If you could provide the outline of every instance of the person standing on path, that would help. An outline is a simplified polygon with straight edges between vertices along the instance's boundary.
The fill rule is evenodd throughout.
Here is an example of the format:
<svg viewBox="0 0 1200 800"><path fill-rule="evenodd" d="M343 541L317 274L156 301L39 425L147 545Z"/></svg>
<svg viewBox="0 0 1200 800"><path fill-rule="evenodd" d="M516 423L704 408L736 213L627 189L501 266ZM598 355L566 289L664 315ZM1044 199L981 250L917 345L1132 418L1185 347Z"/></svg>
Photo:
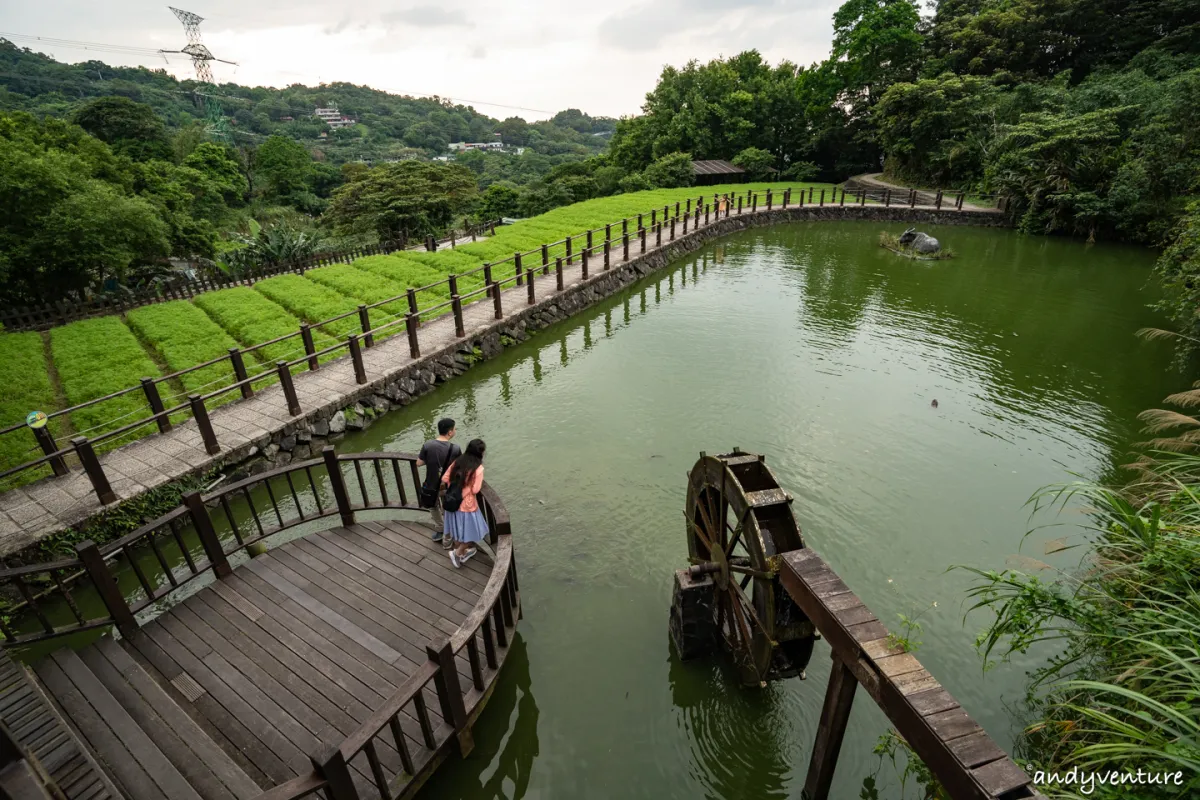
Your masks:
<svg viewBox="0 0 1200 800"><path fill-rule="evenodd" d="M477 553L476 545L486 537L489 531L486 519L478 505L477 496L482 487L484 474L483 461L486 445L481 439L475 439L467 444L466 452L453 462L442 479L445 488L445 521L446 539L453 539L455 548L448 553L452 563L457 569Z"/></svg>
<svg viewBox="0 0 1200 800"><path fill-rule="evenodd" d="M461 449L450 441L456 433L456 425L454 419L444 418L438 422L438 434L436 438L425 442L418 455L417 466L426 466L426 473L419 495L420 507L429 509L434 530L432 537L433 541L441 541L445 549L452 548L452 540L444 534L443 512L441 498L442 478L450 465L462 454Z"/></svg>

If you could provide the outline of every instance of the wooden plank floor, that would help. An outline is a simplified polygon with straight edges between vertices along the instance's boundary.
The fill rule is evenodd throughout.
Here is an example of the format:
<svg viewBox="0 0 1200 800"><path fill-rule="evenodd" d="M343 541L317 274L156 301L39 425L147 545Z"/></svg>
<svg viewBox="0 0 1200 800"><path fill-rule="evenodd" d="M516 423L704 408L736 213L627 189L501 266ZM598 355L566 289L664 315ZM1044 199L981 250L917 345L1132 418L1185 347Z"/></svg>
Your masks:
<svg viewBox="0 0 1200 800"><path fill-rule="evenodd" d="M13 662L6 652L0 651L0 717L15 739L40 762L46 772L69 800L106 800L119 795L89 754L84 750L57 714L50 700L44 695L23 667Z"/></svg>
<svg viewBox="0 0 1200 800"><path fill-rule="evenodd" d="M458 628L479 598L490 576L491 561L483 551L461 569L455 569L424 525L392 520L322 531L283 545L236 569L233 575L210 585L151 622L123 643L130 652L262 788L311 773L310 756L350 735L427 658L425 646L440 643ZM424 691L435 727L441 724L433 683ZM382 745L379 756L389 768L400 768L399 753ZM408 717L401 725L415 740L421 736L417 720ZM469 663L460 656L458 665L463 686L471 685ZM351 765L362 790L367 779L362 765Z"/></svg>

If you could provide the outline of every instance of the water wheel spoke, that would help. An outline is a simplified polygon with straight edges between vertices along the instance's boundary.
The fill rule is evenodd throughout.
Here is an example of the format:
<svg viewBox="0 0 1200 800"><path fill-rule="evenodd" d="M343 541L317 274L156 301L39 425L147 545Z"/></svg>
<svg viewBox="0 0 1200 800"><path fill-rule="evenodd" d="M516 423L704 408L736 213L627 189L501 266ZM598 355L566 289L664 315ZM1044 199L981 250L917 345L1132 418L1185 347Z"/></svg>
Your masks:
<svg viewBox="0 0 1200 800"><path fill-rule="evenodd" d="M760 673L753 655L753 640L745 614L746 611L754 615L753 608L740 602L734 592L735 585L730 583L729 595L734 617L741 636L742 645L748 660L754 668L756 674Z"/></svg>
<svg viewBox="0 0 1200 800"><path fill-rule="evenodd" d="M729 571L738 573L755 578L760 578L766 580L771 580L776 576L771 573L734 563L730 563ZM743 589L745 585L743 582Z"/></svg>
<svg viewBox="0 0 1200 800"><path fill-rule="evenodd" d="M707 531L709 531L714 541L716 540L716 534L720 532L713 524L711 519L703 503L696 503L696 509L700 514ZM714 549L711 543L705 542L709 545L710 552ZM693 520L693 526L696 526ZM723 553L724 548L721 548Z"/></svg>
<svg viewBox="0 0 1200 800"><path fill-rule="evenodd" d="M701 541L708 549L710 553L716 549L705 532L694 520L689 517L685 510L684 514L685 518Z"/></svg>
<svg viewBox="0 0 1200 800"><path fill-rule="evenodd" d="M741 518L738 521L736 527L730 525L727 520L724 521L725 527L731 531L734 535L725 552L727 557L731 555L734 549L740 541L745 528L745 517L751 511L748 507L743 513ZM746 549L745 544L742 543L743 549Z"/></svg>
<svg viewBox="0 0 1200 800"><path fill-rule="evenodd" d="M776 644L769 630L759 617L752 603L745 593L743 587L738 586L736 582L729 583L731 593L739 599L739 603L744 609L750 619L752 619L772 645Z"/></svg>

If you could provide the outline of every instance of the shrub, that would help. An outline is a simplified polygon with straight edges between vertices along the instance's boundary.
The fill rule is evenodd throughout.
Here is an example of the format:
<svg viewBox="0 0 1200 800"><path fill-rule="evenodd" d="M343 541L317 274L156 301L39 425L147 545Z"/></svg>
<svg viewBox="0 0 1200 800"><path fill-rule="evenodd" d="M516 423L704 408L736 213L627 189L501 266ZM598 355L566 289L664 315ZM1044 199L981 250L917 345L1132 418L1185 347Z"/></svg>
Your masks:
<svg viewBox="0 0 1200 800"><path fill-rule="evenodd" d="M127 320L131 328L166 364L171 371L179 371L227 354L229 348L239 344L200 309L188 302L181 300L141 307L127 313ZM231 366L227 360L180 376L179 380L189 393L204 394L234 382ZM167 398L164 391L164 403L169 406L182 402L187 398ZM234 391L220 397L220 402L227 402L241 396Z"/></svg>
<svg viewBox="0 0 1200 800"><path fill-rule="evenodd" d="M687 187L692 185L695 179L692 167L690 154L675 152L657 159L644 170L644 177L652 186L667 188Z"/></svg>
<svg viewBox="0 0 1200 800"><path fill-rule="evenodd" d="M759 148L749 147L736 154L731 161L734 165L745 169L748 178L752 181L763 180L769 177L774 170L775 158L770 152Z"/></svg>
<svg viewBox="0 0 1200 800"><path fill-rule="evenodd" d="M299 321L280 306L248 287L236 287L196 296L192 301L245 348L298 331ZM254 357L270 368L279 360L293 360L303 355L303 345L297 336L254 351ZM334 344L334 340L322 331L313 330L315 348L319 350ZM253 364L247 363L247 369L253 372Z"/></svg>
<svg viewBox="0 0 1200 800"><path fill-rule="evenodd" d="M30 411L38 410L48 413L59 408L48 373L41 336L36 333L0 333L0 404L0 427L6 427L23 422ZM0 469L6 469L42 456L31 431L15 431L0 437ZM46 468L20 473L4 483L5 487L28 482L50 473ZM48 424L52 433L57 433L60 427L55 420Z"/></svg>
<svg viewBox="0 0 1200 800"><path fill-rule="evenodd" d="M141 378L161 376L160 371L124 322L118 317L109 316L75 322L50 331L52 357L68 404L77 405L125 389L138 386ZM126 425L149 413L147 401L141 391L134 391L70 413L71 421L78 434L91 438ZM154 426L145 426L119 440L126 440L151 433ZM109 439L104 449L114 447L122 441Z"/></svg>

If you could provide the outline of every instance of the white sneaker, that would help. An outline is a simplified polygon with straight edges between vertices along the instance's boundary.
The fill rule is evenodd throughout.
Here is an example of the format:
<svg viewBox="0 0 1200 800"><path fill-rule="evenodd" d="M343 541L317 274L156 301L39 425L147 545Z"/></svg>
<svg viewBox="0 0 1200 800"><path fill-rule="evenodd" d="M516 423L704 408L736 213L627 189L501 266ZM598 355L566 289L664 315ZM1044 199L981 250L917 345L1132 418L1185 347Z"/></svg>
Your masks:
<svg viewBox="0 0 1200 800"><path fill-rule="evenodd" d="M460 568L461 564L458 558L455 550L451 550L448 552L450 560L455 568Z"/></svg>
<svg viewBox="0 0 1200 800"><path fill-rule="evenodd" d="M459 558L460 565L465 563L478 553L478 548L471 548L464 555Z"/></svg>

